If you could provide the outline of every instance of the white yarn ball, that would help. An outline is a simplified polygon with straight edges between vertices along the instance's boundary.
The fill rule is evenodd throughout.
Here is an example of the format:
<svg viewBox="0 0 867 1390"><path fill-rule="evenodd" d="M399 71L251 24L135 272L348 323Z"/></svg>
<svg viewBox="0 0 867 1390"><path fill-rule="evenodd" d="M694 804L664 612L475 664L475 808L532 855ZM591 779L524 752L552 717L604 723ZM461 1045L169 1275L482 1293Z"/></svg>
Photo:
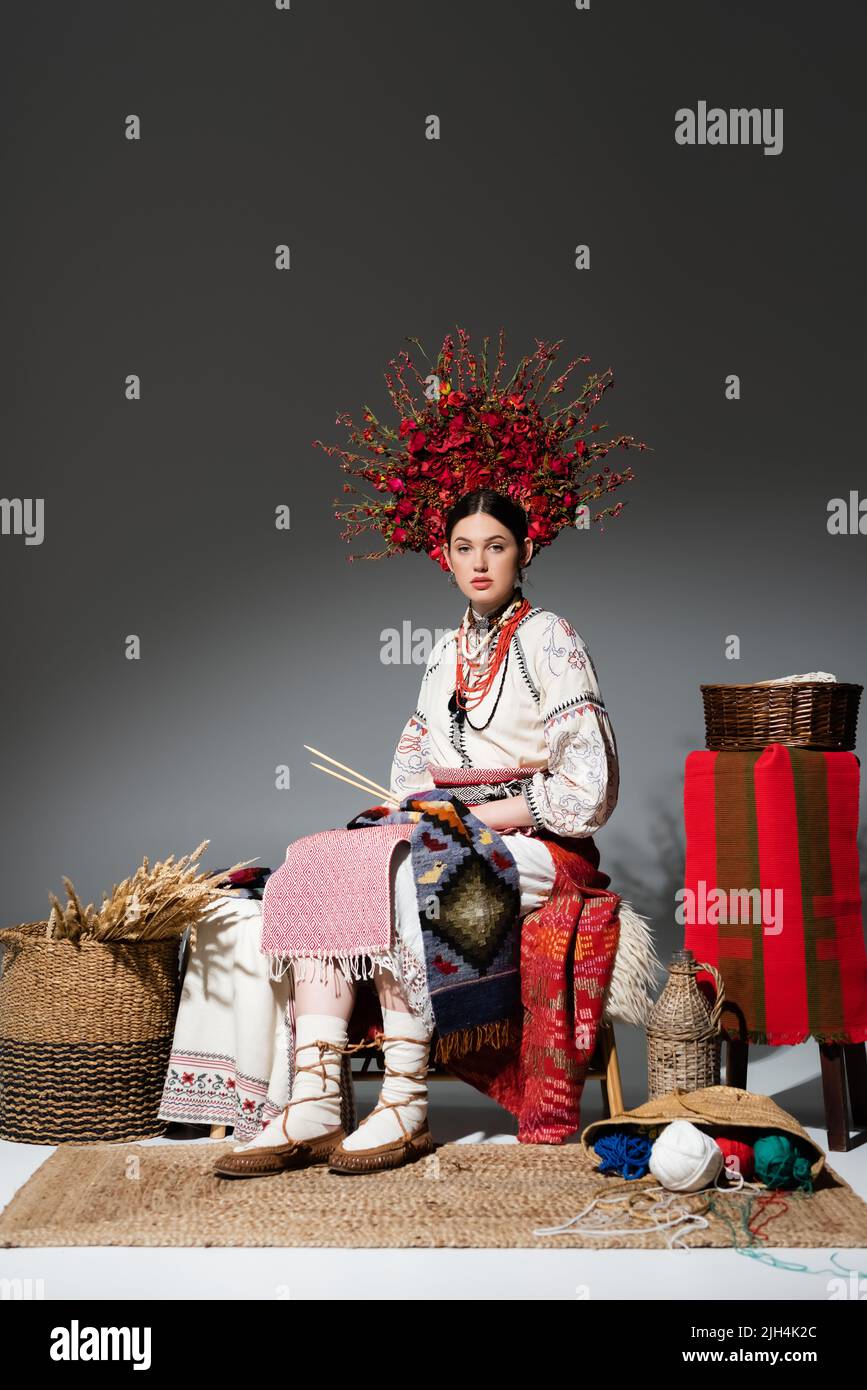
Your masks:
<svg viewBox="0 0 867 1390"><path fill-rule="evenodd" d="M724 1154L712 1138L689 1121L677 1119L668 1124L653 1144L649 1161L649 1170L666 1190L682 1192L694 1192L714 1183L724 1164Z"/></svg>

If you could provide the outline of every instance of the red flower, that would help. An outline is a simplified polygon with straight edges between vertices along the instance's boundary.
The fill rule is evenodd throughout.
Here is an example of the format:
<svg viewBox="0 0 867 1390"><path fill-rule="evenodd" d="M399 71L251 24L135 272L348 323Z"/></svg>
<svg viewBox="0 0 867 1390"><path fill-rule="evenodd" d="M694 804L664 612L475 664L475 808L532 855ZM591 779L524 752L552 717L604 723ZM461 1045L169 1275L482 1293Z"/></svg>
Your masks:
<svg viewBox="0 0 867 1390"><path fill-rule="evenodd" d="M388 482L388 488L395 494L407 491L406 490L405 484L400 477L393 477Z"/></svg>
<svg viewBox="0 0 867 1390"><path fill-rule="evenodd" d="M463 484L467 492L489 486L491 478L491 470L490 466L472 458L465 466L463 478Z"/></svg>
<svg viewBox="0 0 867 1390"><path fill-rule="evenodd" d="M402 544L408 539L408 533L403 527L396 527L392 533L392 540L397 544Z"/></svg>
<svg viewBox="0 0 867 1390"><path fill-rule="evenodd" d="M426 445L426 434L420 430L416 430L412 435L406 447L410 453L417 453L423 450Z"/></svg>
<svg viewBox="0 0 867 1390"><path fill-rule="evenodd" d="M544 517L533 516L528 527L528 533L532 539L542 542L546 542L552 538L554 534L554 529L549 520Z"/></svg>
<svg viewBox="0 0 867 1390"><path fill-rule="evenodd" d="M399 430L399 437L403 438L408 434L414 431L417 427L416 421L411 418L405 418L400 421Z"/></svg>

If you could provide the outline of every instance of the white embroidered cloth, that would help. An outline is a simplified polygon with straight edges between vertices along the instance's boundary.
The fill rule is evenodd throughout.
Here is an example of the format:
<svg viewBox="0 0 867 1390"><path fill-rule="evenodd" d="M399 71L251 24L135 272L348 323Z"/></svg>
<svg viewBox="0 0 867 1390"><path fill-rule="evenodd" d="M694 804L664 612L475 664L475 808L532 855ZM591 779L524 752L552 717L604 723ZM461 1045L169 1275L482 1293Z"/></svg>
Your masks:
<svg viewBox="0 0 867 1390"><path fill-rule="evenodd" d="M216 911L197 925L196 949L188 957L159 1114L163 1120L188 1124L233 1126L237 1141L251 1140L272 1117L282 1112L290 1094L292 1032L287 1013L291 982L269 980L267 960L260 954L261 903L256 899L220 897Z"/></svg>
<svg viewBox="0 0 867 1390"><path fill-rule="evenodd" d="M770 684L800 682L816 681L829 682L836 682L836 676L826 672L818 671L791 675L757 682L757 684Z"/></svg>

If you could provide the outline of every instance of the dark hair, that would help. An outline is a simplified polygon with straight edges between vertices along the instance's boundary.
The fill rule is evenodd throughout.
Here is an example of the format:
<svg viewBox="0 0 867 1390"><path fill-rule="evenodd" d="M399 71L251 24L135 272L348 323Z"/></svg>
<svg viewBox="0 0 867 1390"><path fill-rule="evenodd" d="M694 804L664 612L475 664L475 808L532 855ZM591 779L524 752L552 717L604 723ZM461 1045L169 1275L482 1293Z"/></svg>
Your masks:
<svg viewBox="0 0 867 1390"><path fill-rule="evenodd" d="M450 546L452 532L459 521L468 516L480 513L490 514L513 534L520 552L528 532L528 519L524 508L506 496L491 489L478 489L463 496L448 512L445 523L445 538Z"/></svg>

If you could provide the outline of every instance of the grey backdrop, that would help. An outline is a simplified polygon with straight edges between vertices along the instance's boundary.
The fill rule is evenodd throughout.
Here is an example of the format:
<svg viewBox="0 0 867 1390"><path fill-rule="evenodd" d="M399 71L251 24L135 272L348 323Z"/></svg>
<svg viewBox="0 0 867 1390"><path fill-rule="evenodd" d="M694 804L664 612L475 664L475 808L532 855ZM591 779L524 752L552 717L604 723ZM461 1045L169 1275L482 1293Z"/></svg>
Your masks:
<svg viewBox="0 0 867 1390"><path fill-rule="evenodd" d="M817 668L865 681L864 536L827 534L827 500L863 483L863 145L861 49L853 5L744 3L548 2L296 0L282 13L266 3L112 3L46 4L7 16L3 83L3 495L45 498L44 544L0 536L3 594L3 923L42 917L66 873L89 901L149 856L182 855L208 836L207 866L252 857L274 868L293 838L345 822L369 800L309 767L308 742L386 782L395 742L414 704L422 667L381 664L382 629L456 625L465 602L426 556L350 565L331 510L344 476L311 439L347 443L336 411L389 407L381 373L411 333L433 351L458 323L479 339L506 326L510 365L539 338L565 338L563 361L580 351L617 378L595 418L647 441L656 452L614 456L639 470L623 514L601 533L566 533L533 564L525 590L534 602L567 616L589 645L613 719L623 768L620 804L598 841L614 887L655 918L663 955L675 940L673 892L682 878L682 776L685 753L704 744L699 682L750 680ZM675 144L675 110L707 104L784 109L784 151ZM142 374L142 401L124 400L126 374ZM574 270L573 247L590 243L591 270ZM292 270L274 270L274 247L290 244ZM274 767L290 764L292 791L275 790ZM742 400L724 399L726 374L741 375ZM143 120L141 142L123 138L129 112ZM126 634L141 635L142 660L124 658ZM741 661L724 659L727 634L741 636ZM442 119L441 141L423 138L429 112ZM291 506L291 531L274 530L278 504Z"/></svg>

